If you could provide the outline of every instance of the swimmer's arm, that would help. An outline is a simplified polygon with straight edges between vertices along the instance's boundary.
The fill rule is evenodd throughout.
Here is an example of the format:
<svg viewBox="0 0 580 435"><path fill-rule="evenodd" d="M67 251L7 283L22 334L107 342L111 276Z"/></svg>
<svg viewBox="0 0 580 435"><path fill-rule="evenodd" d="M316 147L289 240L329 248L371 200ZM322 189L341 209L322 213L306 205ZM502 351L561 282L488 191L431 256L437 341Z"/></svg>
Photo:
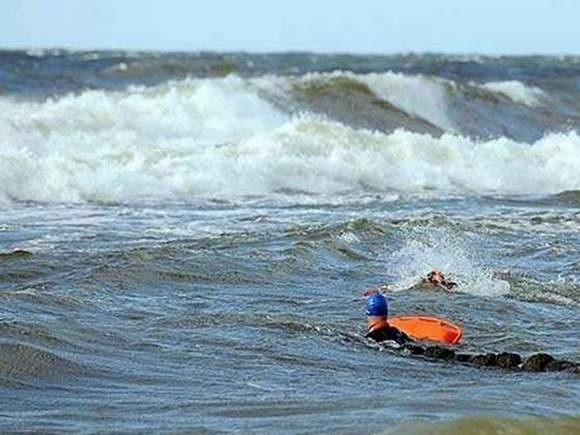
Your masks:
<svg viewBox="0 0 580 435"><path fill-rule="evenodd" d="M397 288L392 285L385 284L380 286L363 289L362 293L363 297L368 297L372 296L376 294L383 294L389 292L397 292L407 290L412 290L417 288L425 283L427 281L421 281L416 284L406 288Z"/></svg>
<svg viewBox="0 0 580 435"><path fill-rule="evenodd" d="M401 345L412 342L413 341L407 334L400 330L397 330L397 332L395 335L394 341Z"/></svg>
<svg viewBox="0 0 580 435"><path fill-rule="evenodd" d="M438 289L442 290L451 294L452 290L446 286L442 284L430 284L432 285Z"/></svg>
<svg viewBox="0 0 580 435"><path fill-rule="evenodd" d="M445 283L441 283L435 284L430 282L426 279L422 279L418 285L422 285L431 286L449 293L455 292L454 291L453 289L457 287L457 283L449 281L449 282L445 281Z"/></svg>
<svg viewBox="0 0 580 435"><path fill-rule="evenodd" d="M439 285L443 290L447 292L452 293L456 290L453 289L457 287L457 283L453 282L446 282L446 283L442 285L442 284Z"/></svg>
<svg viewBox="0 0 580 435"><path fill-rule="evenodd" d="M385 284L380 286L363 289L362 293L363 297L368 297L372 296L376 294L384 293L390 290L389 286Z"/></svg>

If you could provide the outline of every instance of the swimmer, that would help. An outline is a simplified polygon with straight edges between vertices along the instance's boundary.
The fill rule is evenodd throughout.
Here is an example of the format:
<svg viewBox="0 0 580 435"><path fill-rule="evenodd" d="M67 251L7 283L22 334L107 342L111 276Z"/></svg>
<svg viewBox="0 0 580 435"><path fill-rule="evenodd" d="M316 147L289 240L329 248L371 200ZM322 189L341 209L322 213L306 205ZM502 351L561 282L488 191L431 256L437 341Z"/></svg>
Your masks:
<svg viewBox="0 0 580 435"><path fill-rule="evenodd" d="M446 291L450 291L457 286L457 283L449 281L446 279L442 271L438 270L432 270L421 282L421 284L425 284L430 285L436 288L440 288Z"/></svg>
<svg viewBox="0 0 580 435"><path fill-rule="evenodd" d="M422 278L418 283L407 289L409 290L418 288L437 289L441 289L447 292L452 292L455 287L457 287L457 282L448 281L442 271L438 270L433 270L428 273L426 277ZM363 297L369 297L376 294L386 293L388 291L393 290L387 285L381 285L381 286L365 289L363 291Z"/></svg>
<svg viewBox="0 0 580 435"><path fill-rule="evenodd" d="M368 298L366 305L366 313L368 317L368 330L365 336L379 342L387 341L388 340L393 341L401 345L409 342L412 340L406 334L388 323L388 306L387 299L381 294L375 294Z"/></svg>
<svg viewBox="0 0 580 435"><path fill-rule="evenodd" d="M536 353L525 359L519 354L508 352L473 354L475 353L457 353L455 349L437 344L433 345L412 339L403 331L389 324L388 317L388 302L383 294L374 294L368 298L366 305L366 313L368 317L368 330L365 337L378 342L392 341L400 345L400 349L411 355L424 358L449 362L454 361L461 364L465 364L480 368L493 368L533 372L556 371L563 371L580 374L580 364L566 360L559 360L547 353Z"/></svg>

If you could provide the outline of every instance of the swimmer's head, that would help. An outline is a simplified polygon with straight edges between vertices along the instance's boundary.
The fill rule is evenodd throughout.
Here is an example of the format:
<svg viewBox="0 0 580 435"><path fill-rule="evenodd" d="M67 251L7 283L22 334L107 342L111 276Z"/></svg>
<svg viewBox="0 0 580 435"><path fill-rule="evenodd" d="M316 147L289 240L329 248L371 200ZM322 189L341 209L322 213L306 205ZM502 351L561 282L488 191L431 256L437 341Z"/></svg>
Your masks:
<svg viewBox="0 0 580 435"><path fill-rule="evenodd" d="M427 281L432 284L436 285L440 285L445 283L446 280L444 275L442 271L436 270L432 270L427 276Z"/></svg>
<svg viewBox="0 0 580 435"><path fill-rule="evenodd" d="M367 299L366 308L365 313L366 311L367 316L384 317L388 317L388 305L387 300L384 295L379 294L375 294Z"/></svg>

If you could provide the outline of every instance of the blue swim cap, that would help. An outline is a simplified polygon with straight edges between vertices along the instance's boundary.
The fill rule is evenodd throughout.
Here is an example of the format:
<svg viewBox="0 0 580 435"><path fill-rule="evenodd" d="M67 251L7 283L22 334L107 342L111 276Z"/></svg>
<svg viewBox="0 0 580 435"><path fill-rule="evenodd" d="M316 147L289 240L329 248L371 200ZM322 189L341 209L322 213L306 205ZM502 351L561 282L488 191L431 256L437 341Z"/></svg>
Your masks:
<svg viewBox="0 0 580 435"><path fill-rule="evenodd" d="M369 316L388 316L388 305L387 300L382 294L377 294L367 299L366 310L366 314Z"/></svg>

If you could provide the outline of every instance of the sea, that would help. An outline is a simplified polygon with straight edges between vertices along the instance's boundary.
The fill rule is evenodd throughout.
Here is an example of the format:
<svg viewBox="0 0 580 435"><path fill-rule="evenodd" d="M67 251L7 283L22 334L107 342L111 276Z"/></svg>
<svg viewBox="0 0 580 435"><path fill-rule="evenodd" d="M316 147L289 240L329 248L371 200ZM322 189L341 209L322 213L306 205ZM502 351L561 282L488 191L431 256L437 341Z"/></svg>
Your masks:
<svg viewBox="0 0 580 435"><path fill-rule="evenodd" d="M433 54L367 55L292 53L188 53L46 50L0 50L0 432L232 433L559 434L580 433L580 376L566 372L535 373L484 368L418 358L365 340L364 288L387 284L390 314L440 316L460 325L465 332L458 351L539 353L580 363L580 57L443 55ZM459 286L455 293L407 289L432 269L440 269Z"/></svg>

